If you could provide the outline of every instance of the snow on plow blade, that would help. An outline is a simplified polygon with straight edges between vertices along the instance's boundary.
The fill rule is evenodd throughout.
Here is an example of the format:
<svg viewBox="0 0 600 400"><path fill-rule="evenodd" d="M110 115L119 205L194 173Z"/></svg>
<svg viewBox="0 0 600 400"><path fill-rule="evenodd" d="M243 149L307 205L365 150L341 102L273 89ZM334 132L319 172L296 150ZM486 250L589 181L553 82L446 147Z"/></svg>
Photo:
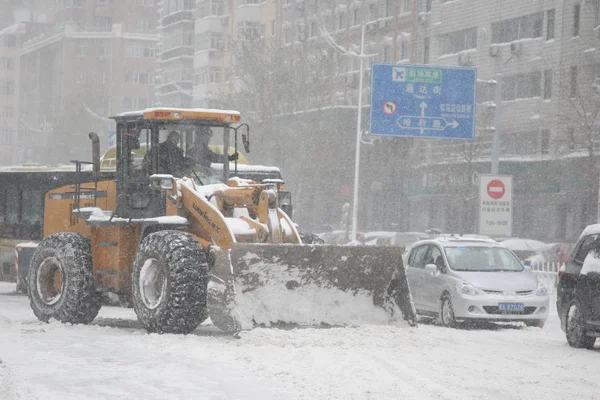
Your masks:
<svg viewBox="0 0 600 400"><path fill-rule="evenodd" d="M258 326L269 326L283 323L307 326L322 325L334 325L384 324L403 318L412 326L416 325L416 317L402 261L402 247L277 244L237 244L228 252L217 252L210 285L208 302L210 315L214 324L224 331L233 332Z"/></svg>

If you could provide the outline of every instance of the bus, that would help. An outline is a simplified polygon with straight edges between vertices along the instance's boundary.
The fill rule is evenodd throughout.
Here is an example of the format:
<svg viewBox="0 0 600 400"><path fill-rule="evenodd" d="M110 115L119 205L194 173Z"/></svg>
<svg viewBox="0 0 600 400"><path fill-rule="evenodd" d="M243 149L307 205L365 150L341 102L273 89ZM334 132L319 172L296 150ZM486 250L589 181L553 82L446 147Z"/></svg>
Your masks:
<svg viewBox="0 0 600 400"><path fill-rule="evenodd" d="M74 165L47 166L33 165L25 165L21 166L0 167L0 231L0 281L17 281L18 290L24 289L24 281L18 274L15 263L16 252L15 245L22 243L24 247L30 247L41 240L43 236L44 204L45 193L50 190L76 182L76 170ZM94 181L92 170L80 173L82 181ZM102 172L101 180L113 179L115 172Z"/></svg>

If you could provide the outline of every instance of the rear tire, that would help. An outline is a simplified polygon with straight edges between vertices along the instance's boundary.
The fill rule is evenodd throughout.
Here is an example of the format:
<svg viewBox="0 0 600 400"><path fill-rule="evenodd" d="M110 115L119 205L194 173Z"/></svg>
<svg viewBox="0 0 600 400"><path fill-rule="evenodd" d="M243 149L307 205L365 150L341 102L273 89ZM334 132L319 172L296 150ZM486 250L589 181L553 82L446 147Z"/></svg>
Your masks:
<svg viewBox="0 0 600 400"><path fill-rule="evenodd" d="M141 243L134 263L132 277L132 300L134 309L140 321L148 332L186 334L191 332L208 317L207 306L208 266L205 254L198 243L191 235L179 231L167 230L153 233L145 237Z"/></svg>
<svg viewBox="0 0 600 400"><path fill-rule="evenodd" d="M101 307L101 297L98 291L93 276L92 259L90 241L79 234L67 232L53 234L46 238L40 243L33 256L28 273L28 293L32 310L39 320L47 322L52 318L64 323L85 324L91 323L97 315Z"/></svg>
<svg viewBox="0 0 600 400"><path fill-rule="evenodd" d="M569 346L576 348L580 348L593 349L596 339L595 337L586 336L584 325L583 317L581 313L581 307L578 300L573 300L566 309L566 336Z"/></svg>

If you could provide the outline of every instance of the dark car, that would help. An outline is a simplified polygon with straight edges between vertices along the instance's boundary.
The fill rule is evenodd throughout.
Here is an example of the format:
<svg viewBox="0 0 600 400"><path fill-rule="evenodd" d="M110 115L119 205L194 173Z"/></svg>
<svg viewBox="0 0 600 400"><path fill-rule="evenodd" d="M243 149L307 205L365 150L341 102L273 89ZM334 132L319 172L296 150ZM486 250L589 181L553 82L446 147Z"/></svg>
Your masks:
<svg viewBox="0 0 600 400"><path fill-rule="evenodd" d="M567 340L570 346L580 348L593 348L597 337L600 337L600 225L590 225L583 231L563 270L559 271L559 279L557 287L557 311L561 321L561 327L566 334Z"/></svg>

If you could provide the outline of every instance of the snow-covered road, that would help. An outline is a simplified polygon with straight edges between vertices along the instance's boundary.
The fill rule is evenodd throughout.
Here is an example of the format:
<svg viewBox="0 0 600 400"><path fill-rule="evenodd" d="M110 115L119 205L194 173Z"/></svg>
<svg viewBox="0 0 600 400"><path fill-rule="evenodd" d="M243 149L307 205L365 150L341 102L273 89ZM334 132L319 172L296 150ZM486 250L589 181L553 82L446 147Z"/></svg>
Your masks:
<svg viewBox="0 0 600 400"><path fill-rule="evenodd" d="M485 330L457 330L422 324L417 328L389 326L366 326L354 328L280 330L276 329L257 329L242 333L240 340L224 335L210 325L200 327L194 334L186 336L148 334L139 327L132 310L105 306L91 326L69 326L54 322L47 324L38 322L31 311L26 296L14 295L14 285L0 282L0 400L139 399L389 399L600 399L600 342L593 351L573 349L567 345L554 311L545 329L495 326Z"/></svg>

